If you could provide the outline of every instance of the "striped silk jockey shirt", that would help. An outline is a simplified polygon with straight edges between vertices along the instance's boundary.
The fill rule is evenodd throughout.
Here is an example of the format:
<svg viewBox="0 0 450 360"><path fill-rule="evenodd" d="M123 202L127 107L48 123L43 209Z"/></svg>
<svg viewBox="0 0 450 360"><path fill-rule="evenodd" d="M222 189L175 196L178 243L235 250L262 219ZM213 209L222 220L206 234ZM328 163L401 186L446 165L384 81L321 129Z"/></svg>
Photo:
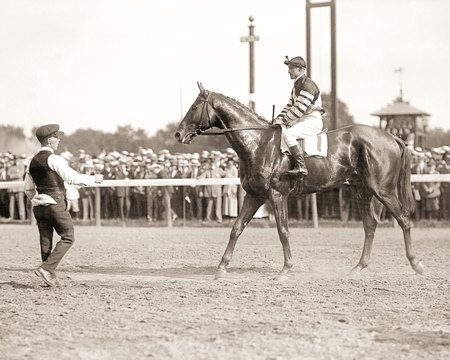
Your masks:
<svg viewBox="0 0 450 360"><path fill-rule="evenodd" d="M296 79L288 102L281 112L278 116L282 121L288 125L293 125L298 122L302 121L301 116L310 114L313 111L317 110L323 115L325 112L322 106L322 101L319 89L315 82L310 79L305 74Z"/></svg>

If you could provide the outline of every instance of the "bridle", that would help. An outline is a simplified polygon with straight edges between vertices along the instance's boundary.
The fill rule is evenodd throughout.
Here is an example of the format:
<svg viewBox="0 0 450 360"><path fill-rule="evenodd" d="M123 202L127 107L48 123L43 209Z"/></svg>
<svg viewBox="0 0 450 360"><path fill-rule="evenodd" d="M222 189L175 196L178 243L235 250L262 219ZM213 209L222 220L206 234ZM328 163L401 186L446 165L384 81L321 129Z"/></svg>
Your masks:
<svg viewBox="0 0 450 360"><path fill-rule="evenodd" d="M209 91L206 98L203 102L202 108L200 116L201 121L199 122L199 126L194 133L198 136L203 135L222 135L231 132L246 130L267 130L271 128L275 127L278 125L258 126L249 127L235 128L229 128L217 131L206 133L207 130L213 127L212 123L211 114L210 116L208 105L212 106L209 101L211 94ZM205 111L207 116L208 128L202 130L203 115ZM221 122L225 128L225 124L218 114L215 115Z"/></svg>
<svg viewBox="0 0 450 360"><path fill-rule="evenodd" d="M200 136L201 135L207 130L211 128L212 128L212 123L211 116L209 112L208 105L212 105L209 102L210 97L211 93L209 91L208 94L206 98L203 102L202 108L200 116L201 121L199 123L199 127L195 130L196 135ZM208 128L204 129L202 129L203 119L205 110L206 108L206 112L208 124Z"/></svg>

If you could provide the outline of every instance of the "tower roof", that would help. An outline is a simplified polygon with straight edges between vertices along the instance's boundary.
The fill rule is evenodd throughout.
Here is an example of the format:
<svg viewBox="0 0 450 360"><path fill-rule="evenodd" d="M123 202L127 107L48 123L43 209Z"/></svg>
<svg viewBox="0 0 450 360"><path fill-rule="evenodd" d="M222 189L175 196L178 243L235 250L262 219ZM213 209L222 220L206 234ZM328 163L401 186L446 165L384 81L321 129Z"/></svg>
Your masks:
<svg viewBox="0 0 450 360"><path fill-rule="evenodd" d="M375 116L379 116L402 115L418 115L427 116L431 115L424 111L410 105L409 102L404 101L401 97L395 99L393 103L369 115Z"/></svg>

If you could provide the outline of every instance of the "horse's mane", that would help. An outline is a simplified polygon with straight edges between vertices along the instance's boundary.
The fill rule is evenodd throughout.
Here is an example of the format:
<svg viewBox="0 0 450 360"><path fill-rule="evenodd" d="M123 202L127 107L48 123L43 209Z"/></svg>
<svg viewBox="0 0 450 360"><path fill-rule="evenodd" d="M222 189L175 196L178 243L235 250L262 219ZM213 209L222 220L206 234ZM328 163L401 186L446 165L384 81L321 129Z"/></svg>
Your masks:
<svg viewBox="0 0 450 360"><path fill-rule="evenodd" d="M234 98L224 95L220 93L214 93L217 95L221 96L230 101L237 107L246 112L247 112L255 118L255 120L258 120L264 122L266 125L268 122L269 121L262 116L258 114L254 110L243 104Z"/></svg>

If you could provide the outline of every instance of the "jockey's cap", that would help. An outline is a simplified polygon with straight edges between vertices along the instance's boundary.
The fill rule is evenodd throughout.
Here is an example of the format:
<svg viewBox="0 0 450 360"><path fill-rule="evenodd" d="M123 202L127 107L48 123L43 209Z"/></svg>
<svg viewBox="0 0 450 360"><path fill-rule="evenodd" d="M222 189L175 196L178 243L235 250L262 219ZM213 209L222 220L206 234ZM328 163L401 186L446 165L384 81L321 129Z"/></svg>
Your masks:
<svg viewBox="0 0 450 360"><path fill-rule="evenodd" d="M306 62L302 57L298 56L294 57L295 58L289 59L287 55L285 60L284 63L286 65L296 66L302 68L306 68Z"/></svg>

